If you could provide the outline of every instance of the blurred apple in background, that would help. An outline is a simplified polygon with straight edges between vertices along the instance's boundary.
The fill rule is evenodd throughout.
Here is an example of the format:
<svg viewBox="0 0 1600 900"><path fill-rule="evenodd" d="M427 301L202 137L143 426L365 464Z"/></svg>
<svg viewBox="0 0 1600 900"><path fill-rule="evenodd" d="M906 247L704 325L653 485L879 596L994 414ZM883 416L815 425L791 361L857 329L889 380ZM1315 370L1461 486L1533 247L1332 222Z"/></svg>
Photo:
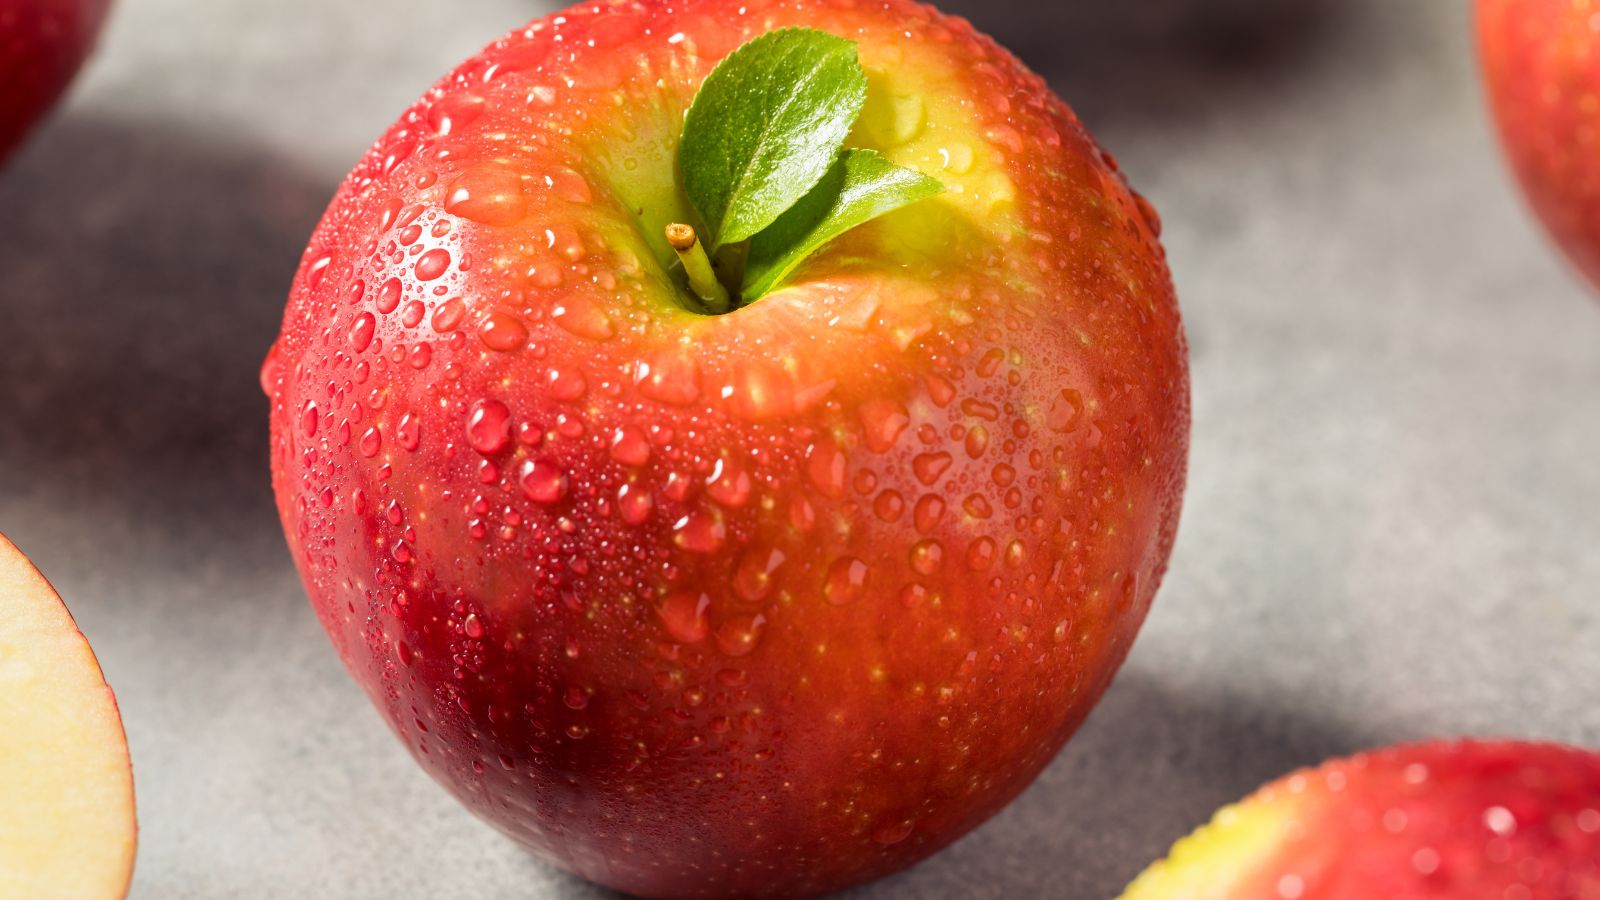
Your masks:
<svg viewBox="0 0 1600 900"><path fill-rule="evenodd" d="M60 97L90 51L101 28L110 0L0 0L0 160L9 154Z"/></svg>
<svg viewBox="0 0 1600 900"><path fill-rule="evenodd" d="M127 745L116 703L90 647L54 589L11 543L0 535L0 897L105 900L125 896L131 878L136 840L133 786Z"/></svg>
<svg viewBox="0 0 1600 900"><path fill-rule="evenodd" d="M402 116L351 173L310 241L261 380L271 399L273 479L287 537L315 608L344 660L420 763L476 813L572 872L633 894L676 897L810 895L904 868L984 821L1031 782L1088 714L1127 653L1163 576L1178 519L1189 431L1186 350L1154 213L1041 80L965 23L912 3L692 1L585 5L515 32L467 62ZM740 229L693 197L697 175L678 167L679 135L696 121L738 144L772 116L685 112L712 66L749 40L788 25L844 36L866 72L842 162L781 219ZM797 265L769 267L773 242L803 233L814 193L861 170L938 192L819 244ZM663 234L672 223L696 225L731 299L709 300ZM835 77L807 64L763 82L809 90ZM694 229L679 249L693 265Z"/></svg>
<svg viewBox="0 0 1600 900"><path fill-rule="evenodd" d="M1507 156L1532 207L1563 250L1592 284L1600 284L1600 4L1591 0L1477 0L1477 38L1490 106Z"/></svg>
<svg viewBox="0 0 1600 900"><path fill-rule="evenodd" d="M1149 868L1124 894L1122 900L1574 900L1600 899L1600 753L1549 744L1467 741L1405 745L1335 761L1282 778L1241 803L1222 810L1211 823L1175 845L1169 858Z"/></svg>

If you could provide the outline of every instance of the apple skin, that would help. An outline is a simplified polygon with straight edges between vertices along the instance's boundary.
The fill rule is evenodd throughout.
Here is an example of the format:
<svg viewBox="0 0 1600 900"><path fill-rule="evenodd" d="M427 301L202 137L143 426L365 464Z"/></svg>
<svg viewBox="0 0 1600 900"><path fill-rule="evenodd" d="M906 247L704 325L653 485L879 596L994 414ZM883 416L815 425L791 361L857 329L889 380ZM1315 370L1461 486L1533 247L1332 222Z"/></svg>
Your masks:
<svg viewBox="0 0 1600 900"><path fill-rule="evenodd" d="M0 0L0 161L7 157L61 96L91 50L105 18L111 0Z"/></svg>
<svg viewBox="0 0 1600 900"><path fill-rule="evenodd" d="M1600 753L1560 745L1516 742L1437 741L1388 748L1330 762L1280 779L1239 804L1221 810L1211 824L1176 844L1170 858L1151 867L1132 884L1121 900L1370 900L1590 900L1600 896Z"/></svg>
<svg viewBox="0 0 1600 900"><path fill-rule="evenodd" d="M1600 63L1600 3L1565 0L1476 0L1476 33L1488 100L1505 153L1530 204L1561 249L1592 286L1600 286Z"/></svg>
<svg viewBox="0 0 1600 900"><path fill-rule="evenodd" d="M508 35L446 77L380 139L345 181L307 247L261 381L271 401L272 473L282 523L313 605L345 663L422 766L475 812L539 854L591 880L641 896L808 896L896 871L946 845L1003 807L1047 764L1096 703L1128 651L1165 570L1179 515L1190 421L1186 347L1154 214L1041 79L967 24L908 1L691 0L581 6ZM951 190L850 232L807 263L787 286L728 316L697 316L680 306L661 225L691 218L673 184L676 134L695 88L716 61L753 36L787 24L815 27L856 40L872 87L852 142L940 178Z"/></svg>

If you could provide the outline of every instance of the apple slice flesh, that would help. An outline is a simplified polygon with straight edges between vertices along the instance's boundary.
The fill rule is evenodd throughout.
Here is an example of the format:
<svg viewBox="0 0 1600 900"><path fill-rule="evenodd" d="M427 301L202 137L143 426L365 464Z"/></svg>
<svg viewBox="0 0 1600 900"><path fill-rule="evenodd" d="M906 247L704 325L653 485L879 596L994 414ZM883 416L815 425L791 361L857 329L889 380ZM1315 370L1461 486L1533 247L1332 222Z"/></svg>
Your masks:
<svg viewBox="0 0 1600 900"><path fill-rule="evenodd" d="M136 843L136 825L131 768L126 741L116 702L90 647L55 590L13 544L0 535L0 899L61 897L88 900L124 897L129 887Z"/></svg>

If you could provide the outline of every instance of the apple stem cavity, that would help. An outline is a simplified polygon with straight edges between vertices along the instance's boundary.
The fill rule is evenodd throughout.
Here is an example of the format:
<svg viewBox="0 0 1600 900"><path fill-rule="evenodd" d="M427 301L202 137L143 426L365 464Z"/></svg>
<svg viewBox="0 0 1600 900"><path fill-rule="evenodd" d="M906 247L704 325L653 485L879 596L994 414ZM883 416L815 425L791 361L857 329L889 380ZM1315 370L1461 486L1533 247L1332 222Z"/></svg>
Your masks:
<svg viewBox="0 0 1600 900"><path fill-rule="evenodd" d="M665 237L682 264L692 291L703 303L708 313L717 314L728 312L730 307L730 294L717 278L711 262L694 228L688 224L675 223L665 226Z"/></svg>
<svg viewBox="0 0 1600 900"><path fill-rule="evenodd" d="M944 192L944 185L920 172L898 166L880 154L864 149L846 149L844 144L865 104L869 84L853 41L811 28L782 28L751 39L717 64L699 87L684 120L676 158L684 193L705 228L703 238L689 225L668 225L667 237L683 264L693 292L714 315L754 302L789 279L803 260L843 233L895 209ZM725 262L734 297L718 278L702 242Z"/></svg>

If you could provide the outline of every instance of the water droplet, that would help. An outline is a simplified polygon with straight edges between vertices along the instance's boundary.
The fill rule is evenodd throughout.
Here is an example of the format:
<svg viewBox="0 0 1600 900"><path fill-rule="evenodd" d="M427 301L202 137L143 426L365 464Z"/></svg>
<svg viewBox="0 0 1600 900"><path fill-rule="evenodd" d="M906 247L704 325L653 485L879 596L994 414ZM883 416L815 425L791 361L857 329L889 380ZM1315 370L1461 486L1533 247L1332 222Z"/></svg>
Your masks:
<svg viewBox="0 0 1600 900"><path fill-rule="evenodd" d="M1063 389L1046 416L1046 426L1059 433L1070 433L1078 428L1083 410L1083 401L1080 393L1072 389Z"/></svg>
<svg viewBox="0 0 1600 900"><path fill-rule="evenodd" d="M420 300L412 300L405 305L401 312L401 321L406 328L414 327L420 323L425 313L425 306Z"/></svg>
<svg viewBox="0 0 1600 900"><path fill-rule="evenodd" d="M582 175L570 168L557 166L545 176L546 185L561 199L574 203L588 203L593 198L588 184Z"/></svg>
<svg viewBox="0 0 1600 900"><path fill-rule="evenodd" d="M910 555L910 562L914 570L923 575L932 575L936 573L942 568L944 556L944 548L938 540L926 539L919 542L912 547Z"/></svg>
<svg viewBox="0 0 1600 900"><path fill-rule="evenodd" d="M938 523L943 514L945 507L944 500L938 496L930 494L922 497L918 500L914 513L914 524L919 532L926 533L932 530Z"/></svg>
<svg viewBox="0 0 1600 900"><path fill-rule="evenodd" d="M319 421L318 406L312 401L307 401L302 408L301 420L302 431L306 437L313 437L316 433Z"/></svg>
<svg viewBox="0 0 1600 900"><path fill-rule="evenodd" d="M613 458L624 465L642 466L650 459L651 448L648 440L642 430L634 426L625 426L615 430L611 442L610 451Z"/></svg>
<svg viewBox="0 0 1600 900"><path fill-rule="evenodd" d="M969 458L976 459L981 457L986 450L989 442L989 435L985 427L977 424L967 433L965 441L965 449Z"/></svg>
<svg viewBox="0 0 1600 900"><path fill-rule="evenodd" d="M485 107L485 100L473 94L465 93L451 93L443 96L430 107L427 114L428 125L434 132L441 136L457 133L481 115Z"/></svg>
<svg viewBox="0 0 1600 900"><path fill-rule="evenodd" d="M259 374L259 382L263 391L268 397L272 397L282 373L282 366L279 343L275 341L264 358Z"/></svg>
<svg viewBox="0 0 1600 900"><path fill-rule="evenodd" d="M1137 210L1147 227L1156 238L1162 234L1162 220L1155 208L1142 194L1134 190L1133 197Z"/></svg>
<svg viewBox="0 0 1600 900"><path fill-rule="evenodd" d="M481 400L473 406L467 424L468 442L473 449L486 456L499 454L508 449L512 441L511 419L509 410L504 404L494 400Z"/></svg>
<svg viewBox="0 0 1600 900"><path fill-rule="evenodd" d="M913 459L913 471L919 481L926 485L934 485L954 461L949 453L937 452L920 454Z"/></svg>
<svg viewBox="0 0 1600 900"><path fill-rule="evenodd" d="M873 839L877 844L890 845L899 843L909 837L914 827L914 823L910 818L882 824L873 832Z"/></svg>
<svg viewBox="0 0 1600 900"><path fill-rule="evenodd" d="M479 335L483 343L490 349L499 352L510 352L520 349L526 345L529 336L526 327L516 318L508 314L496 312L489 315L480 328Z"/></svg>
<svg viewBox="0 0 1600 900"><path fill-rule="evenodd" d="M371 344L375 332L376 320L372 313L364 311L357 315L353 321L349 330L349 341L354 352L359 353L364 352Z"/></svg>
<svg viewBox="0 0 1600 900"><path fill-rule="evenodd" d="M693 644L703 640L709 632L709 623L707 613L710 603L710 597L703 592L681 591L667 595L656 610L669 636L678 643Z"/></svg>
<svg viewBox="0 0 1600 900"><path fill-rule="evenodd" d="M732 657L743 657L754 650L766 625L765 615L757 614L753 616L738 616L726 621L716 630L716 644L723 654Z"/></svg>
<svg viewBox="0 0 1600 900"><path fill-rule="evenodd" d="M724 507L735 508L743 506L749 498L752 488L751 477L736 463L719 459L707 481L707 495Z"/></svg>
<svg viewBox="0 0 1600 900"><path fill-rule="evenodd" d="M963 509L969 516L979 519L988 519L992 514L992 508L989 502L983 495L974 493L967 496L963 502Z"/></svg>
<svg viewBox="0 0 1600 900"><path fill-rule="evenodd" d="M822 442L811 446L808 451L807 470L813 484L827 496L837 498L843 496L846 484L846 458L844 453L832 443Z"/></svg>
<svg viewBox="0 0 1600 900"><path fill-rule="evenodd" d="M636 383L641 391L647 398L672 405L685 406L698 399L698 365L692 357L678 354L663 354L650 363L639 365L636 370Z"/></svg>
<svg viewBox="0 0 1600 900"><path fill-rule="evenodd" d="M552 308L551 315L557 325L570 333L593 340L605 340L614 335L614 328L610 319L597 305L578 297L572 297Z"/></svg>
<svg viewBox="0 0 1600 900"><path fill-rule="evenodd" d="M844 556L835 561L830 568L825 583L824 590L825 596L829 603L838 606L850 604L861 598L865 592L869 569L866 563L854 557Z"/></svg>
<svg viewBox="0 0 1600 900"><path fill-rule="evenodd" d="M565 704L569 709L580 711L586 708L590 701L590 695L588 691L575 685L567 688L564 699Z"/></svg>
<svg viewBox="0 0 1600 900"><path fill-rule="evenodd" d="M619 488L617 498L619 513L625 523L637 526L647 521L653 509L653 500L648 492L636 485L624 485Z"/></svg>
<svg viewBox="0 0 1600 900"><path fill-rule="evenodd" d="M520 484L524 494L531 500L543 504L555 503L565 496L568 486L568 480L565 472L551 460L541 459L524 461L520 476Z"/></svg>
<svg viewBox="0 0 1600 900"><path fill-rule="evenodd" d="M898 520L904 511L904 501L901 495L893 490L885 490L876 497L873 504L874 512L882 521L893 522Z"/></svg>
<svg viewBox="0 0 1600 900"><path fill-rule="evenodd" d="M398 307L402 294L402 284L398 278L390 278L382 287L375 303L376 310L384 315L392 312Z"/></svg>
<svg viewBox="0 0 1600 900"><path fill-rule="evenodd" d="M985 571L992 565L996 549L995 541L987 537L980 537L970 543L967 553L967 562L970 568L976 571Z"/></svg>
<svg viewBox="0 0 1600 900"><path fill-rule="evenodd" d="M375 426L366 430L360 438L358 446L360 452L364 457L371 458L377 455L381 447L382 439L380 430Z"/></svg>
<svg viewBox="0 0 1600 900"><path fill-rule="evenodd" d="M861 406L860 415L864 429L866 442L871 452L884 453L891 449L909 424L910 420L906 410L895 401L872 397Z"/></svg>
<svg viewBox="0 0 1600 900"><path fill-rule="evenodd" d="M899 595L900 602L903 607L909 609L921 606L926 600L928 593L927 589L922 585L917 583L909 583L903 587Z"/></svg>
<svg viewBox="0 0 1600 900"><path fill-rule="evenodd" d="M436 308L431 320L431 326L435 332L443 334L454 331L460 323L464 317L466 309L465 303L460 298L453 298L440 305Z"/></svg>
<svg viewBox="0 0 1600 900"><path fill-rule="evenodd" d="M485 629L481 621L476 614L469 614L463 622L462 630L467 637L475 639L483 638Z"/></svg>
<svg viewBox="0 0 1600 900"><path fill-rule="evenodd" d="M725 527L720 516L711 511L697 510L679 519L674 525L674 542L679 548L695 553L710 554L720 549L726 537Z"/></svg>
<svg viewBox="0 0 1600 900"><path fill-rule="evenodd" d="M412 414L405 414L400 420L395 430L395 437L401 447L409 451L414 451L420 443L420 423Z"/></svg>
<svg viewBox="0 0 1600 900"><path fill-rule="evenodd" d="M499 165L489 165L472 169L457 177L447 189L444 207L446 212L483 224L496 226L512 224L523 219L527 211L527 202L522 190L521 178L517 173Z"/></svg>
<svg viewBox="0 0 1600 900"><path fill-rule="evenodd" d="M421 343L412 347L407 357L407 362L412 368L420 370L426 368L432 360L432 346L427 343Z"/></svg>
<svg viewBox="0 0 1600 900"><path fill-rule="evenodd" d="M563 371L552 369L547 375L550 394L557 400L570 401L580 398L585 392L587 387L586 382L581 373L574 371Z"/></svg>
<svg viewBox="0 0 1600 900"><path fill-rule="evenodd" d="M434 280L444 274L449 268L452 262L451 253L441 248L436 248L423 253L418 259L414 268L415 276L422 281Z"/></svg>
<svg viewBox="0 0 1600 900"><path fill-rule="evenodd" d="M732 576L732 585L736 594L746 601L755 602L764 598L771 590L774 575L787 558L783 552L775 548L749 550L741 558Z"/></svg>

